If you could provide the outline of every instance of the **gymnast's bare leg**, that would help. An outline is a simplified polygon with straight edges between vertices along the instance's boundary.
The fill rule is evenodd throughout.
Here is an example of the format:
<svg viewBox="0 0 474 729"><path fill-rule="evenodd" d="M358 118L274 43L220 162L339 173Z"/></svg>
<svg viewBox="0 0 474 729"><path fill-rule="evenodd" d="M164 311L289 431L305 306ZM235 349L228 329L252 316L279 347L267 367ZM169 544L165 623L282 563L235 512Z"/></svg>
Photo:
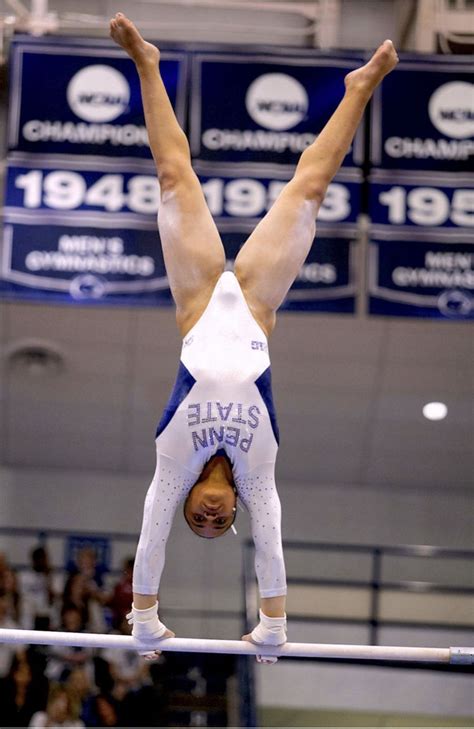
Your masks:
<svg viewBox="0 0 474 729"><path fill-rule="evenodd" d="M120 12L110 21L110 35L125 50L135 63L139 77L146 125L151 151L155 162L161 190L158 223L165 264L171 290L176 306L177 323L183 337L203 312L217 281L225 267L225 252L217 229L206 203L199 181L192 168L190 151L187 139L177 120L159 72L160 52L157 48L143 39L134 24Z"/></svg>
<svg viewBox="0 0 474 729"><path fill-rule="evenodd" d="M235 262L235 272L248 303L256 319L264 324L265 332L270 332L274 329L276 312L294 281L311 248L315 233L315 220L329 184L335 175L348 151L367 104L375 89L399 61L391 40L386 40L378 49L367 64L349 73L345 80L346 91L343 99L330 119L313 144L302 153L293 178L284 188L268 213L261 221L239 252Z"/></svg>
<svg viewBox="0 0 474 729"><path fill-rule="evenodd" d="M140 81L143 105L150 146L156 166L161 192L158 223L165 264L171 290L176 306L177 323L183 337L200 317L206 306L217 281L225 267L225 252L218 232L207 205L199 182L191 166L190 151L186 137L178 123L159 72L159 50L150 43L145 42L132 22L121 13L117 13L110 23L110 36L125 50L135 63ZM157 595L133 594L133 605L142 611L156 605ZM164 637L174 636L169 630Z"/></svg>

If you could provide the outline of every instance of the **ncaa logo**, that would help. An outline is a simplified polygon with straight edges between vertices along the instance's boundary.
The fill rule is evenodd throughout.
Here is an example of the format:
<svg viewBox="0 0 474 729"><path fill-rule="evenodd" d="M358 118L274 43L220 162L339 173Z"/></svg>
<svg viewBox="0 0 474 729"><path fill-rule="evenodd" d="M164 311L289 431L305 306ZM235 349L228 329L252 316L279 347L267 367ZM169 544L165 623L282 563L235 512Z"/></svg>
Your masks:
<svg viewBox="0 0 474 729"><path fill-rule="evenodd" d="M91 122L108 122L114 120L126 110L130 99L130 90L128 82L122 74L112 67L104 65L90 65L77 72L69 83L67 90L67 100L72 111L81 119Z"/></svg>
<svg viewBox="0 0 474 729"><path fill-rule="evenodd" d="M438 131L452 138L459 139L471 137L474 133L474 84L458 81L447 83L437 89L433 94L429 102L428 110L431 121Z"/></svg>
<svg viewBox="0 0 474 729"><path fill-rule="evenodd" d="M293 77L283 73L269 73L261 76L251 83L247 92L245 102L247 110L250 116L257 124L268 129L280 131L287 130L295 126L303 120L307 114L309 102L307 93L303 86Z"/></svg>

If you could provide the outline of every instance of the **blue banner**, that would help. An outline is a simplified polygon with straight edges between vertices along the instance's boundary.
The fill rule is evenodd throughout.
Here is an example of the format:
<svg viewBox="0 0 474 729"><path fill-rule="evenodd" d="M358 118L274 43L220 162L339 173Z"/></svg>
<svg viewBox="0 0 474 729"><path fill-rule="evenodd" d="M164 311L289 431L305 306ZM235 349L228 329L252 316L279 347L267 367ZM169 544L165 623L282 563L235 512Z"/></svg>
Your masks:
<svg viewBox="0 0 474 729"><path fill-rule="evenodd" d="M96 211L112 213L132 213L140 215L156 215L159 207L159 184L153 167L129 161L125 172L118 168L115 162L91 157L84 157L78 160L55 157L51 159L17 153L10 155L5 197L6 210L35 210L42 211L61 210ZM230 218L259 220L270 208L288 181L289 175L275 173L274 168L267 173L263 168L261 174L233 166L207 167L196 164L196 168L211 213L216 220ZM320 223L356 224L360 210L361 174L356 170L347 170L339 173L329 187L318 217Z"/></svg>
<svg viewBox="0 0 474 729"><path fill-rule="evenodd" d="M12 298L44 299L85 304L112 304L171 305L172 301L155 223L150 229L127 229L122 218L112 228L110 222L101 230L104 219L74 214L62 215L57 213L47 218L43 216L38 220L31 214L8 215L4 227L4 243L2 251L0 289ZM288 310L312 310L353 313L355 309L356 277L355 253L357 241L356 230L344 233L323 226L282 307ZM229 220L221 222L219 229L230 266L253 229L253 225Z"/></svg>
<svg viewBox="0 0 474 729"><path fill-rule="evenodd" d="M422 60L419 56L411 58L405 56L395 70L385 78L381 87L376 91L372 104L371 159L373 165L386 169L426 171L430 170L460 172L472 171L472 159L474 155L474 87L472 81L472 57L428 57Z"/></svg>
<svg viewBox="0 0 474 729"><path fill-rule="evenodd" d="M170 304L171 300L155 218L159 212L159 185L152 165L144 161L128 161L126 172L118 170L115 160L85 156L80 159L55 156L47 159L37 155L11 153L7 175L4 240L2 260L2 291L13 297L41 298L88 303L113 303ZM332 183L318 217L318 239L285 304L285 308L316 309L331 311L353 312L355 282L351 259L356 230L355 226L360 210L360 173L356 170L344 170ZM200 165L197 169L208 205L222 234L228 259L233 259L248 236L274 202L288 180L289 174L275 169L258 175L253 167ZM337 225L337 233L328 224Z"/></svg>
<svg viewBox="0 0 474 729"><path fill-rule="evenodd" d="M151 158L143 116L138 76L134 64L121 49L104 41L99 45L93 41L71 42L66 47L64 40L20 38L11 45L11 84L8 141L9 149L45 155L56 154ZM165 85L180 122L185 124L186 108L186 54L166 50L161 56L160 67Z"/></svg>
<svg viewBox="0 0 474 729"><path fill-rule="evenodd" d="M371 314L398 316L418 316L440 319L465 320L474 319L474 244L472 234L460 231L450 235L445 231L431 232L392 230L383 227L373 229L369 249L368 275L369 309Z"/></svg>
<svg viewBox="0 0 474 729"><path fill-rule="evenodd" d="M81 554L84 550L88 550L94 554L93 564L95 569L92 579L96 581L99 587L103 587L103 577L111 568L111 544L109 539L101 537L96 537L77 535L68 536L65 545L65 563L67 572L74 573L78 571L81 558ZM88 567L92 566L89 561Z"/></svg>
<svg viewBox="0 0 474 729"><path fill-rule="evenodd" d="M199 177L208 206L217 224L222 220L251 220L255 225L269 210L291 177L287 171L279 171L276 167L233 165L204 164L197 162L194 166ZM354 169L344 169L334 179L329 187L317 219L320 224L337 224L341 230L348 225L352 231L361 211L361 173Z"/></svg>
<svg viewBox="0 0 474 729"><path fill-rule="evenodd" d="M44 158L34 155L23 155L16 153L9 156L5 197L6 210L45 211L74 211L135 214L138 227L142 216L156 216L159 203L159 186L154 165L128 159L126 167L118 165L116 161L94 157L83 157L79 160L57 157Z"/></svg>
<svg viewBox="0 0 474 729"><path fill-rule="evenodd" d="M334 111L344 94L344 76L363 62L362 58L323 57L315 52L311 57L285 55L281 57L245 54L196 54L193 59L192 72L192 95L190 105L190 134L192 155L200 160L215 162L250 162L295 166L302 151L313 142ZM363 162L362 129L342 165L353 167Z"/></svg>
<svg viewBox="0 0 474 729"><path fill-rule="evenodd" d="M41 216L29 213L14 215L8 213L5 220L2 252L0 289L11 298L43 299L88 304L113 303L168 304L172 303L155 221L148 227L121 218L108 220L70 213Z"/></svg>
<svg viewBox="0 0 474 729"><path fill-rule="evenodd" d="M12 43L10 109L0 292L9 297L88 303L172 304L156 223L159 212L159 186L147 143L138 78L134 65L122 50L103 40L19 37ZM362 62L362 57L263 50L260 55L228 53L216 48L212 52L163 50L159 67L179 121L186 131L188 93L193 97L191 140L204 195L221 233L228 258L233 259L250 233L270 208L289 179L302 150L311 143L342 98L344 76ZM356 282L353 262L357 220L361 210L361 171L354 166L363 161L363 136L359 134L345 161L345 166L330 186L318 218L318 239L283 307L353 312ZM188 61L193 57L195 85L189 88ZM211 139L216 131L223 136L218 150Z"/></svg>
<svg viewBox="0 0 474 729"><path fill-rule="evenodd" d="M440 173L435 175L426 173L396 173L392 171L375 171L370 176L369 212L372 222L377 225L404 226L426 229L441 228L450 229L474 228L474 175L463 175L451 173Z"/></svg>

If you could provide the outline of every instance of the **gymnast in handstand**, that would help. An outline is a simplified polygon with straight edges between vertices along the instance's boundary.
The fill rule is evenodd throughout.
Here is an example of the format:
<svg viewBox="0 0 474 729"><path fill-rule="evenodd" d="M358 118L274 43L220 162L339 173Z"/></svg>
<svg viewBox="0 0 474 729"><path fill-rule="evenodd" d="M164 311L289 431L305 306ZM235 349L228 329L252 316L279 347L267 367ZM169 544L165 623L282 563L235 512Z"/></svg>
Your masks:
<svg viewBox="0 0 474 729"><path fill-rule="evenodd" d="M281 509L274 474L279 438L272 396L268 340L275 326L276 313L306 259L314 239L316 217L329 185L346 155L372 93L399 60L391 41L384 41L367 64L345 76L345 96L316 140L302 153L293 177L237 254L233 273L225 270L226 259L223 246L192 165L187 139L176 119L159 72L159 50L143 39L133 23L120 12L110 21L111 36L133 59L139 76L147 131L161 189L158 225L168 279L176 307L176 320L183 342L177 381L158 427L156 439L157 467L145 501L143 523L134 567L131 621L137 649L150 659L159 653L145 649L150 642L173 636L158 617L158 590L164 562L166 544L177 504L184 500L184 517L195 534L208 539L222 536L234 523L238 496L249 511L255 548L255 566L260 596L260 622L244 639L262 645L261 662L274 662L274 658L264 658L264 645L282 645L286 640L286 580L281 538Z"/></svg>

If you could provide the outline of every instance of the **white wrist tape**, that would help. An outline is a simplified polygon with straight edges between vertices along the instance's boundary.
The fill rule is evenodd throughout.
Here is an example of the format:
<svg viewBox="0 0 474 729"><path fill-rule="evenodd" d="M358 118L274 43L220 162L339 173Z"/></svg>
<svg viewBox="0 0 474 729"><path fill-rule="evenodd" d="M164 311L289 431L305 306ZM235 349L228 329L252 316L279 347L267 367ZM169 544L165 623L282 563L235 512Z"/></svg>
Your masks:
<svg viewBox="0 0 474 729"><path fill-rule="evenodd" d="M132 636L138 641L143 643L162 638L168 628L159 620L158 613L158 602L153 606L146 609L137 609L132 603L132 611L126 616L129 623L133 625Z"/></svg>
<svg viewBox="0 0 474 729"><path fill-rule="evenodd" d="M256 643L276 646L281 645L287 641L286 628L287 624L286 615L282 617L268 617L260 609L259 613L260 621L251 634L252 640Z"/></svg>

